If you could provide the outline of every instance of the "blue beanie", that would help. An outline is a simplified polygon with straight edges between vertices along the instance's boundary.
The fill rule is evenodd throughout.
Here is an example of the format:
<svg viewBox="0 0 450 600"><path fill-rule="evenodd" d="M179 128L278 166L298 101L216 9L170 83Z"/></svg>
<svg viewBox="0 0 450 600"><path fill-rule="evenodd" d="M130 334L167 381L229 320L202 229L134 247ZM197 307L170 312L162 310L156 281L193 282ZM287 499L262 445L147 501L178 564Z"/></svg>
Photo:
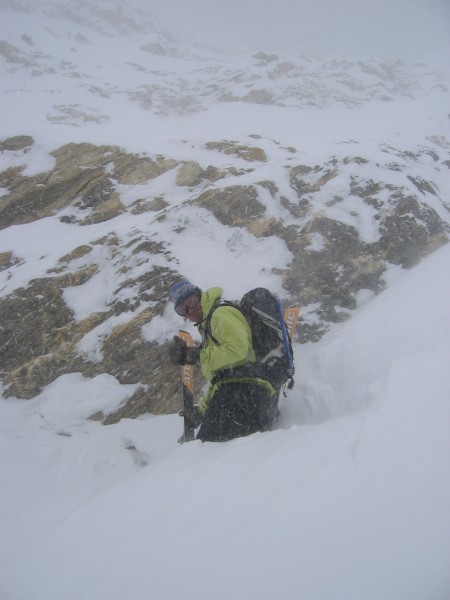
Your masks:
<svg viewBox="0 0 450 600"><path fill-rule="evenodd" d="M185 299L199 291L199 289L187 280L182 280L176 284L172 286L169 292L169 299L176 306L185 300Z"/></svg>

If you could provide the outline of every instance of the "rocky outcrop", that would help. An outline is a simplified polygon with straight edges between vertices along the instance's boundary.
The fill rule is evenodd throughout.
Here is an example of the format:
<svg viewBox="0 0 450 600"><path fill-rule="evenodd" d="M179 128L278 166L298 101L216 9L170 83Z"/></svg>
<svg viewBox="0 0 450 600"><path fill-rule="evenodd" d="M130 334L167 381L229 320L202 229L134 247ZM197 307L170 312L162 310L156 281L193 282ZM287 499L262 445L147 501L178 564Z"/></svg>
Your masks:
<svg viewBox="0 0 450 600"><path fill-rule="evenodd" d="M225 177L226 172L210 165L204 170L197 162L191 161L185 161L178 171L176 181L177 186L190 187L194 187L208 181L214 182Z"/></svg>
<svg viewBox="0 0 450 600"><path fill-rule="evenodd" d="M386 261L408 268L418 263L421 258L442 245L448 241L448 226L441 218L434 209L429 206L423 205L413 196L400 196L395 203L380 217L380 239L377 245L378 252Z"/></svg>
<svg viewBox="0 0 450 600"><path fill-rule="evenodd" d="M195 205L202 206L211 211L220 223L233 227L238 226L249 226L255 219L262 218L265 213L265 207L257 200L257 190L252 186L230 186L219 190L214 190L203 192L197 199L192 202Z"/></svg>
<svg viewBox="0 0 450 600"><path fill-rule="evenodd" d="M118 300L112 302L108 311L93 314L78 322L64 300L64 289L85 284L97 271L97 266L92 265L84 269L59 276L32 281L27 288L20 288L10 295L0 299L0 310L3 316L0 328L0 336L2 351L2 377L6 387L6 397L11 395L21 398L32 398L46 385L64 373L80 372L89 378L104 372L112 374L122 383L141 383L142 387L129 399L130 411L140 410L134 416L143 412L171 412L177 409L179 398L179 384L175 369L167 361L166 348L145 340L142 334L142 326L163 312L167 288L175 281L175 274L166 270L156 269L135 280L129 279L117 289L117 296L126 287L137 286L136 298L133 303L124 303ZM83 338L108 320L128 311L136 311L137 315L122 324L112 327L99 349L100 360L90 360L77 345ZM80 247L70 257L80 256L86 253L86 247ZM119 415L130 416L128 405L119 411ZM154 307L140 310L141 305L150 301ZM115 417L109 414L107 422L113 422Z"/></svg>
<svg viewBox="0 0 450 600"><path fill-rule="evenodd" d="M379 293L384 287L386 270L393 266L408 268L449 239L450 211L436 183L415 168L425 151L440 168L447 170L446 155L438 155L442 142L433 149L419 149L415 155L388 148L385 166L361 156L329 157L321 164L310 165L298 160L295 148L286 148L286 164L282 167L283 182L258 176L258 164L267 165L267 154L262 148L233 141L223 140L206 144L209 160L207 167L195 161L126 153L118 147L69 144L53 151L54 169L37 175L25 176L22 161L0 173L0 219L2 229L48 217L76 227L110 221L109 234L93 238L77 244L58 258L42 277L37 277L5 294L6 285L25 261L13 249L3 248L0 254L0 267L5 287L0 290L1 377L7 397L31 398L63 373L80 372L89 378L105 372L115 376L120 383L140 384L131 398L117 412L92 416L107 423L148 412L157 413L177 411L181 396L178 371L167 359L167 346L146 335L146 329L164 316L167 305L167 290L182 274L169 242L136 227L118 234L115 225L126 214L143 215L146 223L165 224L173 235L192 226L188 215L206 210L222 227L247 230L255 238L279 237L293 255L291 265L279 272L291 302L301 304L302 312L297 339L302 342L318 340L331 325L349 317L363 295ZM177 205L164 194L124 201L122 192L162 176L171 176L181 199ZM79 315L72 301L78 290L98 289L106 271L110 288L100 311ZM24 158L33 147L33 140L27 135L0 141L1 151ZM215 166L217 152L248 163L249 168ZM393 185L389 173L402 174L401 184ZM204 383L198 375L196 384L198 393ZM245 185L236 183L245 174Z"/></svg>
<svg viewBox="0 0 450 600"><path fill-rule="evenodd" d="M267 156L263 149L257 147L245 145L241 145L235 142L223 140L219 142L208 142L205 146L207 149L220 151L228 155L233 155L243 159L249 162L259 161L260 162L267 162Z"/></svg>
<svg viewBox="0 0 450 600"><path fill-rule="evenodd" d="M23 175L21 168L12 168L0 174L0 186L7 188L9 192L0 205L0 222L2 228L50 216L67 207L72 207L78 216L65 215L61 217L66 223L77 222L84 225L102 222L113 218L125 210L116 188L116 183L130 185L142 183L158 176L177 165L176 161L159 157L155 160L137 155L128 155L119 148L110 146L94 146L90 144L68 144L51 153L55 160L55 167L51 172L29 177ZM3 141L3 148L8 149L31 139L24 136Z"/></svg>
<svg viewBox="0 0 450 600"><path fill-rule="evenodd" d="M22 135L6 139L0 143L0 152L9 151L15 151L24 150L32 146L34 142L33 138L30 136Z"/></svg>

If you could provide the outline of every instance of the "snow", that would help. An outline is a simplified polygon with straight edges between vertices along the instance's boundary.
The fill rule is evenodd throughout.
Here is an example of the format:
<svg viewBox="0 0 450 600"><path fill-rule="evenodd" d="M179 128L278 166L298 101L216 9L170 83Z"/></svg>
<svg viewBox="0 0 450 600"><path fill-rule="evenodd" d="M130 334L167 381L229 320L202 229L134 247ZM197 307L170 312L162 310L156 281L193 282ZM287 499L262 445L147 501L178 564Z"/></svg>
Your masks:
<svg viewBox="0 0 450 600"><path fill-rule="evenodd" d="M142 600L150 598L169 600L291 600L447 600L450 596L450 361L449 276L450 247L449 243L408 272L392 264L384 275L388 288L376 298L369 290L360 290L353 318L334 328L316 344L296 345L296 385L283 401L280 429L221 444L193 442L179 446L182 423L178 415L146 416L106 426L87 418L95 412L111 412L133 394L138 385L123 385L106 373L89 380L77 372L59 377L31 401L0 397L0 600ZM269 160L251 172L243 159L214 151L214 166L249 170L245 174L227 179L226 184L248 185L275 178L287 199L291 193L285 164L322 165L327 159L360 156L369 161L357 173L377 182L380 166L396 161L400 171L382 171L383 181L406 187L413 160L438 184L444 199L450 194L448 171L440 171L428 154L409 160L402 153L426 142L429 148L445 148L449 137L448 92L439 91L366 102L350 110L338 102L322 109L207 101L199 113L162 116L131 101L127 92L161 77L169 85L202 69L200 57L151 56L145 73L127 63L142 63L141 39L131 42L85 27L54 20L52 33L45 33L46 19L7 11L9 27L2 26L3 38L14 44L25 33L33 38L42 75L2 66L2 119L0 139L19 134L33 135L36 143L25 152L1 152L0 171L21 165L27 177L54 167L50 152L70 141L118 145L128 151L211 164L207 141L234 140L263 148ZM129 254L127 263L136 275L174 260L178 271L202 287L222 285L231 300L252 287L264 285L283 295L281 274L293 258L284 243L276 237L255 238L246 229L221 225L208 210L183 205L196 191L175 185L176 169L139 186L116 186L125 207L140 199L163 195L168 207L162 215L123 213L110 222L82 226L70 225L52 217L0 230L0 252L11 252L21 262L0 272L0 293L3 297L36 278L46 277L73 248L114 233L124 246L135 237L166 244L172 256L155 255L150 265ZM64 299L78 321L107 307L120 283L113 258L106 246L94 246L88 258L99 266L99 272L85 284L64 289ZM317 211L356 227L363 241L376 241L378 232L371 207L361 207L350 194L340 205L328 206L351 166L340 165L339 176L324 185ZM117 325L133 317L132 313L110 318L82 338L77 346L93 362L101 359L100 342ZM161 342L175 334L181 322L170 309L142 328L147 340ZM270 215L292 219L261 184L258 196ZM448 221L447 208L428 193L424 199ZM315 323L317 305L300 307L306 323ZM310 250L319 252L325 243L319 233L311 235ZM255 76L254 62L245 56L240 66ZM69 262L72 270L86 265L82 257ZM103 90L105 95L90 93L87 81ZM70 56L82 78L71 77ZM62 106L78 109L69 120ZM79 111L99 119L84 121ZM99 50L93 62L90 44ZM80 31L88 42L76 42Z"/></svg>
<svg viewBox="0 0 450 600"><path fill-rule="evenodd" d="M442 276L448 269L450 250L450 244L433 254L318 343L295 348L297 369L295 388L282 403L283 421L280 430L220 444L196 442L178 446L181 422L177 416L146 416L105 427L84 418L96 410L109 410L133 390L133 386L121 386L107 374L88 381L77 374L62 376L31 401L0 399L1 491L1 587L7 600L130 598L254 598L299 598L299 588L306 599L349 598L416 600L445 600L450 588L449 565L450 553L450 473L447 466L450 455L450 322L448 318L450 279Z"/></svg>

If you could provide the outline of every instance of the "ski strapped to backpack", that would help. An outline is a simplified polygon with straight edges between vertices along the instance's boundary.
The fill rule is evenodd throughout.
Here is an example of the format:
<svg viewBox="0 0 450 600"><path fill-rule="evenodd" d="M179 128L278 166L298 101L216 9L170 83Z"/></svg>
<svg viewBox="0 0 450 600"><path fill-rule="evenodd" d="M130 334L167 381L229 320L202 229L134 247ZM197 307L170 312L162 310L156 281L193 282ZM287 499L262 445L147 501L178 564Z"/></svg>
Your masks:
<svg viewBox="0 0 450 600"><path fill-rule="evenodd" d="M294 336L299 316L300 308L297 306L291 306L286 308L284 314L284 319L286 326L287 332L292 343Z"/></svg>
<svg viewBox="0 0 450 600"><path fill-rule="evenodd" d="M224 301L218 302L211 310L206 320L204 332L205 339L210 338L215 344L220 345L211 333L211 319L214 311L223 306L236 308L244 315L250 327L252 334L252 342L256 357L256 364L247 368L254 369L257 376L266 379L276 387L280 388L289 381L288 389L292 389L293 383L294 367L292 341L299 312L299 307L289 307L283 316L279 300L267 288L257 288L246 293L239 303Z"/></svg>
<svg viewBox="0 0 450 600"><path fill-rule="evenodd" d="M281 306L280 302L278 298L276 298L277 306L283 338L283 342L289 367L289 372L292 378L295 372L295 369L293 361L292 345L290 340L288 337L286 324L282 313Z"/></svg>

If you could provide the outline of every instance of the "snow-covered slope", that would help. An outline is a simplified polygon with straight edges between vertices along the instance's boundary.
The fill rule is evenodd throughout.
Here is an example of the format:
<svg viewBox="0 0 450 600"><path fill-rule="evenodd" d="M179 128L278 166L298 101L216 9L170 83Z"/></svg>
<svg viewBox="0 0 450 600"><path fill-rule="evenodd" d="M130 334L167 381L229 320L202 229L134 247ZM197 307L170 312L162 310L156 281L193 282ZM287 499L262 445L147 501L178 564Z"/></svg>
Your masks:
<svg viewBox="0 0 450 600"><path fill-rule="evenodd" d="M0 10L2 20L0 48L3 99L6 109L21 110L23 131L35 135L38 130L43 140L50 125L58 125L60 143L63 131L83 127L83 141L90 141L93 135L117 134L125 137L131 123L135 126L128 133L137 138L142 127L150 135L155 116L184 115L204 111L214 106L240 101L248 104L299 108L358 107L378 101L388 103L400 98L417 98L448 89L448 81L427 64L407 64L400 59L389 61L334 60L304 56L268 54L262 51L247 56L190 45L185 39L158 26L158 21L136 9L118 2L75 2L71 0L38 3L12 0ZM4 123L5 133L15 135L14 123ZM124 128L119 125L124 121L129 125ZM181 129L186 125L177 121Z"/></svg>
<svg viewBox="0 0 450 600"><path fill-rule="evenodd" d="M89 381L68 375L49 386L39 397L26 403L1 399L1 564L0 589L7 600L74 600L166 598L190 600L272 598L324 600L446 600L450 591L450 479L448 465L450 453L450 322L448 318L450 279L441 275L448 270L450 251L448 244L398 281L357 315L315 344L299 347L297 382L293 393L284 401L282 429L221 444L194 442L179 447L176 442L181 423L177 416L143 417L107 427L83 420L92 404L100 407L121 398L117 384L106 376Z"/></svg>
<svg viewBox="0 0 450 600"><path fill-rule="evenodd" d="M4 0L0 4L0 175L0 208L10 221L0 229L2 378L10 361L16 393L0 383L0 388L0 504L0 600L192 600L331 600L447 600L450 596L450 429L449 243L409 271L380 253L410 225L408 243L428 252L448 238L450 134L448 81L427 65L390 61L341 61L257 52L247 56L204 48L159 27L157 18L114 0L50 1ZM320 323L320 300L313 293L339 290L343 280L363 278L349 293L357 308L353 312L332 299L347 321L333 327L318 343L296 344L296 386L283 401L281 429L222 444L177 444L182 420L176 415L145 415L106 426L88 418L117 410L160 370L165 343L181 325L166 301L166 278L184 275L203 287L223 284L228 297L237 297L250 287L264 284L283 295L303 294L301 332ZM275 224L273 234L224 220L220 202L229 186L254 189L265 222ZM103 193L115 197L117 210L103 220L92 218ZM19 216L24 207L51 194L57 198L46 212ZM132 156L149 170L134 181L124 175ZM81 178L80 194L57 184L70 175ZM140 373L124 351L137 344L143 363ZM86 171L102 184L83 197ZM201 202L204 193L217 194L216 203ZM79 352L73 363L62 364L75 349ZM123 340L116 335L135 323Z"/></svg>

